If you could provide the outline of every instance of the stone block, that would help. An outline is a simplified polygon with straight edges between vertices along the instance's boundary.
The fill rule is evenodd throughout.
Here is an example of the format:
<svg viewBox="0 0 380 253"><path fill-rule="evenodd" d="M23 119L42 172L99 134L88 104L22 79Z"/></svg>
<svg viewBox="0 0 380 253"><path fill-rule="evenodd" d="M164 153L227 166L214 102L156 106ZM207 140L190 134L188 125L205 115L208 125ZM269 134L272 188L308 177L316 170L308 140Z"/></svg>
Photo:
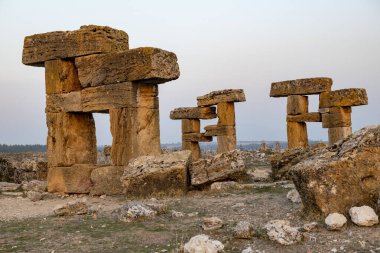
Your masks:
<svg viewBox="0 0 380 253"><path fill-rule="evenodd" d="M218 125L229 126L235 126L235 110L234 103L230 102L221 102L223 103L218 103L217 108L218 121Z"/></svg>
<svg viewBox="0 0 380 253"><path fill-rule="evenodd" d="M233 135L221 135L217 136L217 141L218 145L217 148L217 152L218 154L234 150L235 148L236 150L236 134L231 134Z"/></svg>
<svg viewBox="0 0 380 253"><path fill-rule="evenodd" d="M69 60L61 60L57 59L59 60L54 60L46 61L44 65L45 67L45 78L46 94L55 94L66 93L74 91L78 91L82 89L78 77L77 70L73 61Z"/></svg>
<svg viewBox="0 0 380 253"><path fill-rule="evenodd" d="M51 60L71 58L87 55L111 52L124 51L129 49L128 34L123 31L104 26L98 26L91 25L87 26L81 26L79 30L71 31L61 31L38 34L25 37L22 59L23 64L35 66L44 66L44 62Z"/></svg>
<svg viewBox="0 0 380 253"><path fill-rule="evenodd" d="M302 122L287 122L287 131L288 145L288 149L296 148L301 147L307 147L308 143L308 140L306 123Z"/></svg>
<svg viewBox="0 0 380 253"><path fill-rule="evenodd" d="M236 131L234 126L230 126L214 125L210 125L203 128L207 131L204 134L204 136L218 136L235 135L236 133Z"/></svg>
<svg viewBox="0 0 380 253"><path fill-rule="evenodd" d="M170 112L170 118L174 120L177 119L212 119L217 117L216 112L216 108L214 107L180 107L182 108L177 108Z"/></svg>
<svg viewBox="0 0 380 253"><path fill-rule="evenodd" d="M104 195L102 194L111 195L117 195L123 193L123 188L120 180L125 168L124 166L105 166L101 167L98 167L91 171L91 180L93 184L90 191L90 195Z"/></svg>
<svg viewBox="0 0 380 253"><path fill-rule="evenodd" d="M199 133L200 131L200 120L198 119L182 119L181 123L182 125L182 132L183 134L190 133Z"/></svg>
<svg viewBox="0 0 380 253"><path fill-rule="evenodd" d="M321 108L341 106L354 106L367 105L368 103L368 99L367 94L365 89L353 88L349 89L344 89L327 92L321 93L319 99L319 107Z"/></svg>
<svg viewBox="0 0 380 253"><path fill-rule="evenodd" d="M95 169L96 165L81 164L77 164L70 167L50 167L48 173L48 192L71 193L89 193L92 186L91 177L91 172Z"/></svg>
<svg viewBox="0 0 380 253"><path fill-rule="evenodd" d="M124 193L129 197L168 196L178 195L182 195L187 192L189 179L188 176L188 171L191 159L191 151L179 151L155 156L141 156L131 161L125 169L121 179L124 189Z"/></svg>
<svg viewBox="0 0 380 253"><path fill-rule="evenodd" d="M184 134L183 135L183 139L184 141L195 142L212 142L212 136L205 136L204 133L186 133Z"/></svg>
<svg viewBox="0 0 380 253"><path fill-rule="evenodd" d="M273 97L284 97L292 95L307 95L318 94L323 92L330 91L333 82L331 78L321 77L315 78L300 79L285 81L272 83L271 87L270 96Z"/></svg>
<svg viewBox="0 0 380 253"><path fill-rule="evenodd" d="M326 113L322 114L322 127L325 128L346 127L352 126L351 125L351 107L331 107L329 113Z"/></svg>
<svg viewBox="0 0 380 253"><path fill-rule="evenodd" d="M339 127L329 128L328 131L329 145L331 145L341 140L342 140L352 134L352 129L349 125L349 127Z"/></svg>
<svg viewBox="0 0 380 253"><path fill-rule="evenodd" d="M242 102L246 101L245 95L243 90L241 89L228 89L224 90L214 91L205 95L197 97L197 105L200 106L207 106L216 105L220 103L227 102Z"/></svg>
<svg viewBox="0 0 380 253"><path fill-rule="evenodd" d="M322 121L322 117L320 113L318 112L309 112L311 113L306 113L295 115L287 115L287 122L320 122Z"/></svg>
<svg viewBox="0 0 380 253"><path fill-rule="evenodd" d="M60 112L82 112L83 110L81 100L81 92L79 91L75 91L73 92L58 94L54 94L46 95L46 112L51 112L55 113Z"/></svg>
<svg viewBox="0 0 380 253"><path fill-rule="evenodd" d="M287 97L287 114L290 115L296 115L301 114L308 113L308 98L307 96L295 95L291 95Z"/></svg>
<svg viewBox="0 0 380 253"><path fill-rule="evenodd" d="M156 84L164 83L178 78L180 74L176 56L174 53L156 48L147 47L143 47L115 53L103 54L80 57L75 59L75 63L78 69L78 75L82 87L86 87L113 84L123 82L129 82L136 81L145 83Z"/></svg>
<svg viewBox="0 0 380 253"><path fill-rule="evenodd" d="M48 130L47 147L48 167L65 166L70 166L74 164L97 164L96 134L95 131L95 123L92 114L82 113L65 113L63 112L59 113L46 113Z"/></svg>

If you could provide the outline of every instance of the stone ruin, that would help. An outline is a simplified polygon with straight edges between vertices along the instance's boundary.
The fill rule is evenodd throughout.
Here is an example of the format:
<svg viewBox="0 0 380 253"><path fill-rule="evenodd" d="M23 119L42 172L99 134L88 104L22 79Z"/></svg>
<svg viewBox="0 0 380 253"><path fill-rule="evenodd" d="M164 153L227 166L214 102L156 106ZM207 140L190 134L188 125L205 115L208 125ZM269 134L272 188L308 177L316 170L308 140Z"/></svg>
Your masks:
<svg viewBox="0 0 380 253"><path fill-rule="evenodd" d="M161 153L160 144L159 113L158 85L178 78L180 74L176 54L156 48L147 47L137 48L129 50L128 33L108 27L89 25L74 31L62 31L39 34L25 37L22 62L27 65L45 67L46 95L46 120L48 129L47 146L48 165L49 169L48 178L48 191L53 192L78 193L88 193L95 180L101 181L105 173L114 173L120 177L124 167L133 158L144 155L157 155ZM95 125L92 113L109 113L111 122L112 146L111 152L112 166L104 167L97 166L97 153L95 129ZM92 175L97 175L98 179L94 179Z"/></svg>
<svg viewBox="0 0 380 253"><path fill-rule="evenodd" d="M210 142L213 140L212 136L217 136L218 147L217 148L217 153L223 153L236 149L235 109L234 102L245 102L245 95L243 89L228 89L226 90L214 91L206 95L197 97L197 103L198 107L183 107L174 109L170 114L170 118L174 120L180 119L182 122L182 150L192 150L192 159L195 161L201 158L201 154L199 142ZM218 117L218 121L217 125L210 125L205 127L205 132L201 133L200 130L200 119L212 119Z"/></svg>
<svg viewBox="0 0 380 253"><path fill-rule="evenodd" d="M332 91L331 88L333 82L331 78L309 78L307 79L301 79L286 81L272 83L270 94L271 97L287 97L287 129L288 149L308 146L308 140L306 122L322 122L322 128L328 128L328 132L329 146L343 139L352 133L351 122L351 106L367 105L368 101L367 94L365 89L354 88L337 90ZM314 95L319 94L319 108L318 112L309 112L308 105L308 95Z"/></svg>

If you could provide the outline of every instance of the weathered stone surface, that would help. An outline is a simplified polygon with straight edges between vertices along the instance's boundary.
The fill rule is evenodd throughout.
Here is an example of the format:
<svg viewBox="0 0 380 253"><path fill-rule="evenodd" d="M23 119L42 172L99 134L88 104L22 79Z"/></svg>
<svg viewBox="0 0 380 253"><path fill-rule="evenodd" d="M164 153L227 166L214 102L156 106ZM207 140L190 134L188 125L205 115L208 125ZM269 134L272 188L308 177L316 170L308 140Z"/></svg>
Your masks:
<svg viewBox="0 0 380 253"><path fill-rule="evenodd" d="M21 184L12 183L6 182L0 182L0 192L2 192L17 191L21 189Z"/></svg>
<svg viewBox="0 0 380 253"><path fill-rule="evenodd" d="M296 148L301 147L306 147L308 144L307 130L306 123L302 122L287 122L287 131L288 145L288 149Z"/></svg>
<svg viewBox="0 0 380 253"><path fill-rule="evenodd" d="M199 133L200 131L200 120L198 119L182 119L181 123L182 125L182 134L191 133Z"/></svg>
<svg viewBox="0 0 380 253"><path fill-rule="evenodd" d="M354 106L367 105L368 103L368 99L367 94L365 89L353 88L349 89L345 89L337 90L321 93L319 99L319 107L322 108L338 106Z"/></svg>
<svg viewBox="0 0 380 253"><path fill-rule="evenodd" d="M87 214L89 207L86 199L80 199L80 200L68 202L67 204L62 205L58 205L54 208L53 212L54 210L55 215L60 216L65 216L80 215Z"/></svg>
<svg viewBox="0 0 380 253"><path fill-rule="evenodd" d="M142 47L121 52L98 55L94 55L76 58L75 63L78 69L78 74L82 87L97 86L102 85L113 84L122 82L141 81L144 83L158 84L167 82L178 78L180 74L176 56L174 53L156 48L146 47Z"/></svg>
<svg viewBox="0 0 380 253"><path fill-rule="evenodd" d="M237 179L246 174L245 164L241 156L241 152L237 150L233 151L219 154L209 159L201 159L197 161L193 162L192 166L190 170L191 180L191 184L194 186L198 186L210 184L214 182L219 181L230 179Z"/></svg>
<svg viewBox="0 0 380 253"><path fill-rule="evenodd" d="M321 122L322 120L321 114L318 112L309 112L311 113L307 113L295 115L287 115L287 122Z"/></svg>
<svg viewBox="0 0 380 253"><path fill-rule="evenodd" d="M94 54L110 52L124 51L129 49L128 36L124 31L118 30L105 26L99 26L89 25L87 26L81 26L79 30L71 31L61 31L38 34L25 37L24 42L24 46L22 60L23 64L38 66L43 66L43 62L55 59L62 59Z"/></svg>
<svg viewBox="0 0 380 253"><path fill-rule="evenodd" d="M344 139L345 138L352 134L352 127L336 127L334 128L330 128L328 129L328 133L329 145L332 145L337 142Z"/></svg>
<svg viewBox="0 0 380 253"><path fill-rule="evenodd" d="M159 109L141 108L124 108L122 109L114 109L110 110L111 131L113 139L111 154L112 160L114 165L127 165L130 159L145 155L158 155L161 153L160 142L159 115Z"/></svg>
<svg viewBox="0 0 380 253"><path fill-rule="evenodd" d="M231 135L224 135L226 136L221 135L217 136L217 141L218 145L217 148L217 152L218 154L231 151L236 149L236 135L235 133ZM234 130L235 132L235 129Z"/></svg>
<svg viewBox="0 0 380 253"><path fill-rule="evenodd" d="M188 182L188 169L190 161L191 152L187 151L180 151L156 156L141 156L131 161L125 169L122 178L121 178L124 191L128 196L139 197L145 197L153 195L163 195L167 196L180 194L181 195L187 192Z"/></svg>
<svg viewBox="0 0 380 253"><path fill-rule="evenodd" d="M271 87L270 96L273 97L285 97L291 95L305 95L318 94L326 91L330 91L333 82L331 78L320 77L316 78L298 79L294 80L286 81L272 83Z"/></svg>
<svg viewBox="0 0 380 253"><path fill-rule="evenodd" d="M170 112L170 118L174 120L177 119L212 119L217 117L216 112L216 107L180 107L182 108L177 108Z"/></svg>
<svg viewBox="0 0 380 253"><path fill-rule="evenodd" d="M325 219L325 223L327 227L327 229L332 230L341 230L347 222L347 220L345 216L339 213L330 213Z"/></svg>
<svg viewBox="0 0 380 253"><path fill-rule="evenodd" d="M27 191L42 192L40 193L47 191L47 181L33 180L32 181L26 182L25 181L22 185L22 189L25 191Z"/></svg>
<svg viewBox="0 0 380 253"><path fill-rule="evenodd" d="M96 165L81 164L77 164L70 167L53 167L49 168L48 179L48 192L71 193L89 193L92 186L91 178L91 174L92 170L96 168Z"/></svg>
<svg viewBox="0 0 380 253"><path fill-rule="evenodd" d="M69 166L75 164L96 164L97 158L95 127L95 123L91 114L73 113L46 113L48 130L47 147L48 165L49 167L58 166Z"/></svg>
<svg viewBox="0 0 380 253"><path fill-rule="evenodd" d="M157 215L157 211L152 208L144 203L138 202L130 202L125 205L119 208L116 212L118 214L118 218L122 221L126 222L130 222L135 221L139 219L144 219L151 218Z"/></svg>
<svg viewBox="0 0 380 253"><path fill-rule="evenodd" d="M200 106L205 106L216 105L220 103L231 102L242 102L246 101L244 91L241 89L228 89L224 90L214 91L205 95L197 97L197 105Z"/></svg>
<svg viewBox="0 0 380 253"><path fill-rule="evenodd" d="M307 96L295 95L291 95L287 97L287 114L289 115L293 115L304 114L308 112L308 98Z"/></svg>
<svg viewBox="0 0 380 253"><path fill-rule="evenodd" d="M123 194L123 188L120 180L125 168L124 166L106 166L102 167L98 167L91 171L91 180L93 184L91 188L90 194L93 195L104 195L102 194L111 195Z"/></svg>
<svg viewBox="0 0 380 253"><path fill-rule="evenodd" d="M187 134L183 134L183 139L184 141L197 142L212 142L212 136L205 136L204 133L185 133Z"/></svg>
<svg viewBox="0 0 380 253"><path fill-rule="evenodd" d="M375 207L380 193L380 125L364 128L353 135L334 145L323 149L312 156L299 163L292 168L293 181L301 197L304 207L304 213L307 215L317 215L321 214L325 215L335 212L347 214L350 207L360 204Z"/></svg>
<svg viewBox="0 0 380 253"><path fill-rule="evenodd" d="M62 112L82 112L83 110L81 102L81 92L79 91L74 91L76 92L72 92L60 94L56 94L46 95L46 112L51 112L55 113Z"/></svg>
<svg viewBox="0 0 380 253"><path fill-rule="evenodd" d="M220 241L210 239L208 235L201 234L193 237L184 245L184 253L218 253L223 252L224 246Z"/></svg>
<svg viewBox="0 0 380 253"><path fill-rule="evenodd" d="M44 67L45 65L45 76L46 94L58 94L81 90L81 86L78 77L77 70L73 61L69 60L51 60L45 62Z"/></svg>
<svg viewBox="0 0 380 253"><path fill-rule="evenodd" d="M379 223L379 219L373 208L372 208L368 206L361 206L359 207L354 207L350 208L349 212L352 222L353 222L357 225L362 226L371 226L375 225Z"/></svg>
<svg viewBox="0 0 380 253"><path fill-rule="evenodd" d="M301 241L303 239L303 235L302 234L297 227L292 227L290 226L290 222L286 220L271 220L264 227L266 230L270 240L277 242L280 244L285 245L291 245Z"/></svg>
<svg viewBox="0 0 380 253"><path fill-rule="evenodd" d="M351 107L334 107L330 108L329 113L326 113L322 114L322 127L325 128L343 127L347 127L351 126Z"/></svg>
<svg viewBox="0 0 380 253"><path fill-rule="evenodd" d="M291 202L296 203L301 203L302 201L298 192L296 189L294 189L290 190L287 194L287 200L288 198Z"/></svg>
<svg viewBox="0 0 380 253"><path fill-rule="evenodd" d="M232 102L221 102L223 103L218 103L217 109L218 121L218 125L229 126L235 126L235 112L234 103Z"/></svg>
<svg viewBox="0 0 380 253"><path fill-rule="evenodd" d="M203 217L203 222L202 226L203 230L214 230L222 228L224 224L223 225L223 221L220 218L216 217L205 217L204 219Z"/></svg>
<svg viewBox="0 0 380 253"><path fill-rule="evenodd" d="M207 131L203 134L206 136L220 136L231 135L235 135L235 127L231 126L214 125L210 125L203 128Z"/></svg>
<svg viewBox="0 0 380 253"><path fill-rule="evenodd" d="M233 234L234 238L241 239L249 239L253 236L254 232L252 224L246 221L239 221L233 231Z"/></svg>

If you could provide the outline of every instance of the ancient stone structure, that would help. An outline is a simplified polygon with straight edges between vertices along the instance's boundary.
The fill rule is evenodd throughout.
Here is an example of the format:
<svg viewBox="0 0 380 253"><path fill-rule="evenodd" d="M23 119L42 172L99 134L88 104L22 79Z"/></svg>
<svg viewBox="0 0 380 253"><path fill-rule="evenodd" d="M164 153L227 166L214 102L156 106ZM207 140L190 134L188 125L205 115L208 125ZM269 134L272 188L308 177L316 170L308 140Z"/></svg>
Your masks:
<svg viewBox="0 0 380 253"><path fill-rule="evenodd" d="M308 145L308 140L306 122L322 122L322 128L328 128L329 142L330 145L346 137L352 133L351 124L351 106L368 105L368 100L366 90L354 88L331 91L331 87L333 83L332 78L321 78L315 78L301 79L272 83L270 94L271 97L287 97L287 126L288 148L305 147ZM308 95L319 94L319 112L309 112L308 105Z"/></svg>
<svg viewBox="0 0 380 253"><path fill-rule="evenodd" d="M217 152L220 153L227 152L236 149L235 109L234 104L236 102L245 102L245 95L243 89L228 89L226 90L214 91L206 95L197 97L197 103L198 107L185 107L173 109L170 114L170 118L175 120L182 119L182 150L191 150L193 161L198 160L201 156L199 142L211 142L213 136L217 136L218 145ZM205 127L205 133L200 133L200 119L212 119L218 117L218 121L217 125L210 125Z"/></svg>
<svg viewBox="0 0 380 253"><path fill-rule="evenodd" d="M48 191L54 191L72 193L86 193L90 191L92 171L96 169L97 158L95 125L92 113L110 113L111 131L113 139L111 153L113 166L103 169L102 173L120 174L118 166L127 165L130 159L143 155L160 155L159 103L158 98L158 85L179 78L179 71L176 54L156 48L144 47L129 50L128 34L123 31L106 27L89 25L91 26L83 26L77 31L53 32L33 35L25 37L22 61L27 65L45 67L46 93L46 112L48 131L47 148L49 172L48 179Z"/></svg>

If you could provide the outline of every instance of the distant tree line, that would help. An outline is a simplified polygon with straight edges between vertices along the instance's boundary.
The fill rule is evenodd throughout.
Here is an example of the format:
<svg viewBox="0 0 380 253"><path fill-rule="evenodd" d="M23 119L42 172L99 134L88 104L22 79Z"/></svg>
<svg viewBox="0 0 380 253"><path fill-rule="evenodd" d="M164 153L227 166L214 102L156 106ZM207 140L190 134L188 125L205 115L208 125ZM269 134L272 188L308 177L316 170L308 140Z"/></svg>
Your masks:
<svg viewBox="0 0 380 253"><path fill-rule="evenodd" d="M30 152L46 152L46 145L35 144L33 145L14 145L0 144L0 153L11 153Z"/></svg>

